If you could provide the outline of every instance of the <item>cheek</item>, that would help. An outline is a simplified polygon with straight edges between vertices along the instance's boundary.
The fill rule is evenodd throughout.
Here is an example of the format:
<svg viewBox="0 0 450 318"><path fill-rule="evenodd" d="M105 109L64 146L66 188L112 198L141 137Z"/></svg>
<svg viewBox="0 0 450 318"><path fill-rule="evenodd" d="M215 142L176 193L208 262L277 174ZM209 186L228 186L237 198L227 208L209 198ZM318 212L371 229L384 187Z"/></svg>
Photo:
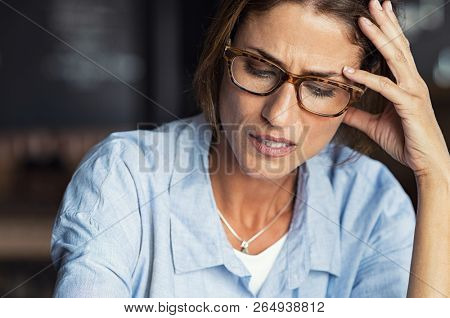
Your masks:
<svg viewBox="0 0 450 318"><path fill-rule="evenodd" d="M222 81L219 102L219 108L220 120L225 133L225 137L231 149L238 158L239 156L242 141L240 137L242 129L252 116L248 112L252 105L247 102L243 92L235 87L233 83L229 82L225 77Z"/></svg>
<svg viewBox="0 0 450 318"><path fill-rule="evenodd" d="M342 121L342 116L337 118L331 118L319 117L312 114L308 114L304 116L303 125L304 127L303 134L300 141L301 145L301 149L298 150L304 158L308 159L312 157L322 150L331 140L334 136Z"/></svg>
<svg viewBox="0 0 450 318"><path fill-rule="evenodd" d="M246 122L252 122L252 118L258 118L260 112L262 107L262 100L260 97L251 95L244 91L238 88L225 77L222 82L219 104L219 111L222 123L235 124L239 125Z"/></svg>

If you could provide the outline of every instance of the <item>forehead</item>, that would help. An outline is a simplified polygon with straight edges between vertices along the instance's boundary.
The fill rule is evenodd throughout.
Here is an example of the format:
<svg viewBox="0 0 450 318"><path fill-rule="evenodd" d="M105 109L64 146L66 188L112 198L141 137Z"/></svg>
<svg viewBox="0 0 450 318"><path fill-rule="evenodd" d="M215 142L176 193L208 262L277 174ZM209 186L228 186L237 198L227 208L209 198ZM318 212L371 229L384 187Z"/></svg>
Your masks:
<svg viewBox="0 0 450 318"><path fill-rule="evenodd" d="M249 16L237 31L234 45L244 48L260 48L281 60L290 71L295 73L302 71L305 67L312 70L339 71L344 65L359 66L361 48L351 43L348 33L348 28L344 23L330 16L317 14L311 9L302 5L290 2L286 2L278 5L267 11Z"/></svg>

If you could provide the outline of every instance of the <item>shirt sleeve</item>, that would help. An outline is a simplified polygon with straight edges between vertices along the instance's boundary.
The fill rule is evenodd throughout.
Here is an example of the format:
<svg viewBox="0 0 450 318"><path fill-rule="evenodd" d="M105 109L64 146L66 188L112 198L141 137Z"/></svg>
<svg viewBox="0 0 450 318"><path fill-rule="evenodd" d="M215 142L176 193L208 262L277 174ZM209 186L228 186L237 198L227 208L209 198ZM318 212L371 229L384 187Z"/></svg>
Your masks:
<svg viewBox="0 0 450 318"><path fill-rule="evenodd" d="M105 151L101 148L92 152L76 171L66 190L53 227L51 243L51 256L57 272L57 280L54 292L54 297L132 297L132 277L139 253L141 234L140 214L135 183L125 162L116 154L110 151Z"/></svg>
<svg viewBox="0 0 450 318"><path fill-rule="evenodd" d="M386 191L389 200L382 200L386 203L376 222L370 235L365 253L359 266L350 297L370 297L389 298L406 297L409 279L409 275L411 262L416 218L413 206L409 197L404 191L400 184L396 184L398 185Z"/></svg>

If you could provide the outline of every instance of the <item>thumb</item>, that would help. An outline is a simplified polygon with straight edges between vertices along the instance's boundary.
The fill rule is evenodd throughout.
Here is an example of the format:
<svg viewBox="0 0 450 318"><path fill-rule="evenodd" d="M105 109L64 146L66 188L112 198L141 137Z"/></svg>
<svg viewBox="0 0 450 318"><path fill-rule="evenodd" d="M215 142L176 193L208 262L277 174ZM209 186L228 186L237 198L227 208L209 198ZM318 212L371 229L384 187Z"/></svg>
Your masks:
<svg viewBox="0 0 450 318"><path fill-rule="evenodd" d="M378 116L362 110L353 107L349 107L345 114L343 119L343 123L360 130L371 138L373 138L372 134L375 123Z"/></svg>

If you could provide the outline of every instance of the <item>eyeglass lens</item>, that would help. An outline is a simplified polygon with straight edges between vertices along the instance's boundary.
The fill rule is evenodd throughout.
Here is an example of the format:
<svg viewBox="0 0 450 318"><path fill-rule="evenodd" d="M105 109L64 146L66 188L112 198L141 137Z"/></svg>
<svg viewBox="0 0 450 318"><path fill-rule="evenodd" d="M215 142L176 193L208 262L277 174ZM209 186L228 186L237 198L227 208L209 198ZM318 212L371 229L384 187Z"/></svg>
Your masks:
<svg viewBox="0 0 450 318"><path fill-rule="evenodd" d="M233 59L231 71L234 82L239 86L251 92L258 94L264 94L273 90L279 83L283 77L283 72L274 66L250 57L244 56L237 56ZM298 95L302 104L305 108L314 112L331 115L338 113L346 107L350 98L350 93L345 89L319 81L313 80L307 80L302 82L298 89Z"/></svg>

